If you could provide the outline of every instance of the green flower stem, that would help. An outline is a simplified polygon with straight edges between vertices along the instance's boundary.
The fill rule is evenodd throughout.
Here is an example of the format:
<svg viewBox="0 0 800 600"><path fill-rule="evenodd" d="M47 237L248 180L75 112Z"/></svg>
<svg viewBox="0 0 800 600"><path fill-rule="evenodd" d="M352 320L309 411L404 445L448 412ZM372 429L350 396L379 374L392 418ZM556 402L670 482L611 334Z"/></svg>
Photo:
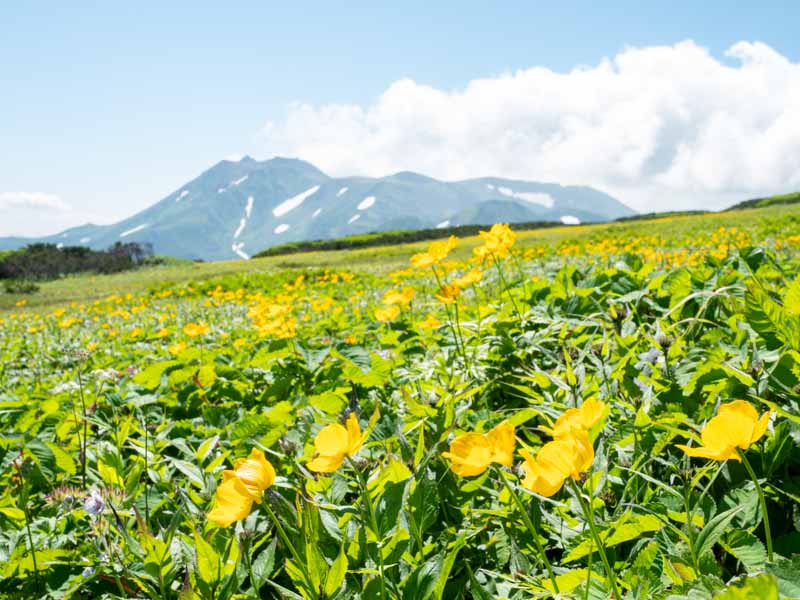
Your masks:
<svg viewBox="0 0 800 600"><path fill-rule="evenodd" d="M749 462L746 458L743 451L739 451L739 455L743 464L754 483L759 499L762 511L768 561L773 562L773 550L771 532L765 497L761 486Z"/></svg>
<svg viewBox="0 0 800 600"><path fill-rule="evenodd" d="M495 265L498 271L499 277L515 311L520 321L521 326L524 318L512 294L509 286L499 261L494 255L492 257Z"/></svg>
<svg viewBox="0 0 800 600"><path fill-rule="evenodd" d="M578 499L585 517L589 525L591 534L598 549L599 554L608 578L611 584L613 595L616 600L620 600L621 596L617 584L614 572L609 562L603 545L596 528L594 521L593 513L590 504L592 503L587 504L578 485L570 478L569 480Z"/></svg>
<svg viewBox="0 0 800 600"><path fill-rule="evenodd" d="M361 474L349 455L347 457L347 462L356 474L356 478L361 489L362 495L370 522L370 526L376 538L377 559L379 571L380 595L381 600L385 599L387 596L385 585L384 566L380 541L380 534L375 513L369 493L368 487Z"/></svg>
<svg viewBox="0 0 800 600"><path fill-rule="evenodd" d="M553 586L553 591L557 594L560 592L552 566L547 557L539 539L538 531L532 522L522 501L509 483L500 469L495 464L494 468L496 472L518 508L524 523L532 537L540 558L545 566L549 577Z"/></svg>
<svg viewBox="0 0 800 600"><path fill-rule="evenodd" d="M269 504L269 500L265 498L261 503L270 518L275 526L283 543L289 550L300 571L302 572L310 593L314 598L318 598L318 592L314 587L312 580L308 572L306 563L302 561L296 549L289 539L279 520Z"/></svg>

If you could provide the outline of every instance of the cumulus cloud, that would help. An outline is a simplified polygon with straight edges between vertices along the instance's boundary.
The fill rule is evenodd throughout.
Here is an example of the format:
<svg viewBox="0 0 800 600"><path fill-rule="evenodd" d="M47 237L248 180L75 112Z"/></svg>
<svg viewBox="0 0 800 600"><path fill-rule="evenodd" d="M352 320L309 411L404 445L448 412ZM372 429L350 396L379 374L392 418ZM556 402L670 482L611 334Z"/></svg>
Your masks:
<svg viewBox="0 0 800 600"><path fill-rule="evenodd" d="M354 174L383 175L408 168L448 180L487 175L596 186L616 195L631 206L643 211L706 207L717 208L737 199L800 188L800 67L762 42L738 42L720 59L690 40L670 46L631 47L592 66L582 66L561 74L541 66L471 81L461 90L442 90L407 79L394 82L369 106L338 104L315 106L302 103L292 104L284 121L267 123L262 131L267 153L299 156L336 175Z"/></svg>
<svg viewBox="0 0 800 600"><path fill-rule="evenodd" d="M63 201L58 195L39 192L0 192L0 209L30 209L53 210L63 212L71 210L70 205Z"/></svg>

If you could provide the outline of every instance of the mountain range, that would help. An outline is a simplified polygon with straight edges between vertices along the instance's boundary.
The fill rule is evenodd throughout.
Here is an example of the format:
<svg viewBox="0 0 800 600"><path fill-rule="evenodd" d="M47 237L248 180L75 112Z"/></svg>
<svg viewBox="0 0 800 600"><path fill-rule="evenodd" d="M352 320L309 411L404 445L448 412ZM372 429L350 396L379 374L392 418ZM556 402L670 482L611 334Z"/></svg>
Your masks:
<svg viewBox="0 0 800 600"><path fill-rule="evenodd" d="M412 229L501 222L558 221L567 224L605 221L636 214L614 197L592 188L486 177L448 183L412 172L400 172L383 178L353 177L330 177L311 164L298 159L280 158L258 161L249 156L237 161L223 160L150 207L112 225L84 225L42 238L0 238L0 251L38 242L105 248L119 241L149 243L156 254L203 260L244 259L268 247L292 241L327 239L382 230Z"/></svg>

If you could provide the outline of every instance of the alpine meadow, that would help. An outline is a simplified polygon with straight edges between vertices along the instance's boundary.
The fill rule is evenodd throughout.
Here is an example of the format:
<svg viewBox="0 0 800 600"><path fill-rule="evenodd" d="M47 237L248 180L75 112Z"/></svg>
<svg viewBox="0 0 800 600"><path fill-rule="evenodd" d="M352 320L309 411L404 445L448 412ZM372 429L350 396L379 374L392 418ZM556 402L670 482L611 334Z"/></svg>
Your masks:
<svg viewBox="0 0 800 600"><path fill-rule="evenodd" d="M0 596L5 598L322 599L730 599L800 598L800 204L765 203L757 208L520 231L501 223L485 226L477 236L342 251L312 252L225 263L166 262L112 275L79 274L41 283L39 292L0 293Z"/></svg>

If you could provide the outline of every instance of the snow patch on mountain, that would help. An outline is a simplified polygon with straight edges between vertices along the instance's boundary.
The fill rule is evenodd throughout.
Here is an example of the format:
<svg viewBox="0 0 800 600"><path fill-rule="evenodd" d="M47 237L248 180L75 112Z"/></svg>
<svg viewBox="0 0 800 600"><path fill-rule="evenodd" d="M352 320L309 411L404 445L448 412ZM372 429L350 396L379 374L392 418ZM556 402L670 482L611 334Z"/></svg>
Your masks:
<svg viewBox="0 0 800 600"><path fill-rule="evenodd" d="M123 238L138 232L146 228L148 224L144 224L140 225L130 229L123 232L118 236L121 238Z"/></svg>
<svg viewBox="0 0 800 600"><path fill-rule="evenodd" d="M80 239L80 243L82 244L86 244L90 242L92 238L88 237L84 237Z"/></svg>
<svg viewBox="0 0 800 600"><path fill-rule="evenodd" d="M277 226L273 231L274 234L278 235L283 233L289 230L290 229L290 225L284 223Z"/></svg>
<svg viewBox="0 0 800 600"><path fill-rule="evenodd" d="M230 185L237 186L239 185L248 179L249 175L246 175L230 183L232 184Z"/></svg>
<svg viewBox="0 0 800 600"><path fill-rule="evenodd" d="M237 243L234 242L231 247L232 251L245 260L249 260L250 256L241 249L245 246L243 242Z"/></svg>
<svg viewBox="0 0 800 600"><path fill-rule="evenodd" d="M245 215L247 219L249 219L251 215L252 210L254 201L254 197L253 196L249 196L247 200L246 206L245 209Z"/></svg>
<svg viewBox="0 0 800 600"><path fill-rule="evenodd" d="M348 191L349 188L347 187L343 187L337 192L336 197L340 197L341 196Z"/></svg>
<svg viewBox="0 0 800 600"><path fill-rule="evenodd" d="M359 214L355 214L349 219L348 224L351 224L356 221L360 218L360 216Z"/></svg>
<svg viewBox="0 0 800 600"><path fill-rule="evenodd" d="M275 217L281 217L302 204L304 200L314 194L321 188L317 185L288 199L276 206L272 211Z"/></svg>
<svg viewBox="0 0 800 600"><path fill-rule="evenodd" d="M185 197L189 194L189 191L185 190L183 190L178 196L176 199L176 204L178 201L179 203L181 199Z"/></svg>
<svg viewBox="0 0 800 600"><path fill-rule="evenodd" d="M559 218L561 223L567 225L578 225L582 223L579 218L575 216L569 215L563 215Z"/></svg>
<svg viewBox="0 0 800 600"><path fill-rule="evenodd" d="M358 204L357 209L362 211L368 209L374 205L376 199L375 196L369 196L365 198Z"/></svg>
<svg viewBox="0 0 800 600"><path fill-rule="evenodd" d="M440 229L448 227L450 224L450 220L444 220L436 225L435 227L438 229Z"/></svg>
<svg viewBox="0 0 800 600"><path fill-rule="evenodd" d="M322 209L321 208L317 208L312 215L312 219L318 217L320 214Z"/></svg>
<svg viewBox="0 0 800 600"><path fill-rule="evenodd" d="M519 199L527 202L541 205L547 208L551 208L554 204L554 199L549 194L543 193L519 192L515 192L510 188L501 186L497 188L497 191L504 196Z"/></svg>

